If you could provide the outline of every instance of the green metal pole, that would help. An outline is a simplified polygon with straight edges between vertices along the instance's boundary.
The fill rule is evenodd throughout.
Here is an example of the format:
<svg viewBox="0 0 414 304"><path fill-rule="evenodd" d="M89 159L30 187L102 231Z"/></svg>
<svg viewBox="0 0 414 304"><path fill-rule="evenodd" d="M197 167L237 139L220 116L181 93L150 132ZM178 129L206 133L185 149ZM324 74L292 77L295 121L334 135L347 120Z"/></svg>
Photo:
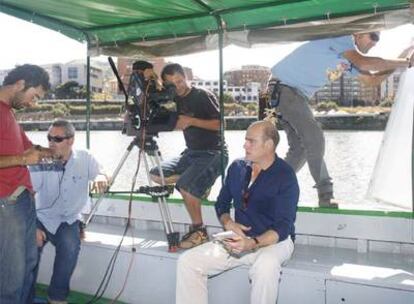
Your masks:
<svg viewBox="0 0 414 304"><path fill-rule="evenodd" d="M411 179L412 203L412 223L414 224L414 106L413 108L413 117L412 136L412 151L411 156L412 154L411 161ZM412 232L414 233L414 225L413 227ZM414 241L414 236L413 234L413 239Z"/></svg>
<svg viewBox="0 0 414 304"><path fill-rule="evenodd" d="M90 123L91 109L90 90L90 57L91 56L87 55L87 69L86 74L87 72L86 83L86 146L88 150L90 147Z"/></svg>
<svg viewBox="0 0 414 304"><path fill-rule="evenodd" d="M221 156L221 161L222 165L221 166L222 174L221 176L222 184L224 184L225 171L225 167L224 163L225 157L224 152L226 148L225 146L224 133L225 128L224 113L224 97L223 74L223 31L224 33L222 20L220 16L216 16L216 20L218 25L219 30L218 34L219 34L218 44L219 50L219 93L220 115L220 126L221 148L222 153Z"/></svg>

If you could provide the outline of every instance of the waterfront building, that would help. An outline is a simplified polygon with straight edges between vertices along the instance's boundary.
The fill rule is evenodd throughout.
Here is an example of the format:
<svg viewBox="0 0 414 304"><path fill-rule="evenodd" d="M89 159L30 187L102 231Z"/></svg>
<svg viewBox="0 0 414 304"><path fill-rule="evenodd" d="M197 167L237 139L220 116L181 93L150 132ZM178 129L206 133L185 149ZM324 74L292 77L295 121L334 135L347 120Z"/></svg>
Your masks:
<svg viewBox="0 0 414 304"><path fill-rule="evenodd" d="M40 65L43 68L48 72L52 89L53 89L57 86L69 81L76 81L79 85L86 86L87 66L85 60L74 60L67 63L55 63ZM103 69L93 62L92 61L90 70L91 76L91 92L102 92L104 79L103 74ZM12 69L6 69L4 70L0 70L0 84L2 84L4 78L8 73Z"/></svg>
<svg viewBox="0 0 414 304"><path fill-rule="evenodd" d="M342 106L374 105L379 104L382 98L380 87L376 86L373 87L364 85L357 77L353 77L349 75L342 75L339 79L327 84L321 89L317 91L311 100L317 103L325 101L333 101Z"/></svg>
<svg viewBox="0 0 414 304"><path fill-rule="evenodd" d="M388 100L394 100L398 87L402 71L401 70L397 70L384 81L382 83L380 89L382 98Z"/></svg>
<svg viewBox="0 0 414 304"><path fill-rule="evenodd" d="M86 85L87 71L87 66L84 60L75 60L67 63L63 65L62 70L62 83L70 81L75 81L81 85ZM103 84L103 72L101 68L99 68L92 64L90 70L90 78L91 92L95 92L98 93L102 92Z"/></svg>
<svg viewBox="0 0 414 304"><path fill-rule="evenodd" d="M239 69L233 69L224 73L224 79L231 85L243 87L247 86L249 82L250 83L255 82L260 84L260 89L265 89L271 73L269 67L262 66L258 65L244 65Z"/></svg>
<svg viewBox="0 0 414 304"><path fill-rule="evenodd" d="M242 86L230 85L227 80L224 80L223 87L224 93L227 93L233 97L236 102L243 103L249 103L258 101L259 92L261 88L260 82L249 82ZM219 80L203 80L199 79L197 80L192 80L190 83L191 85L206 89L218 95L219 93Z"/></svg>

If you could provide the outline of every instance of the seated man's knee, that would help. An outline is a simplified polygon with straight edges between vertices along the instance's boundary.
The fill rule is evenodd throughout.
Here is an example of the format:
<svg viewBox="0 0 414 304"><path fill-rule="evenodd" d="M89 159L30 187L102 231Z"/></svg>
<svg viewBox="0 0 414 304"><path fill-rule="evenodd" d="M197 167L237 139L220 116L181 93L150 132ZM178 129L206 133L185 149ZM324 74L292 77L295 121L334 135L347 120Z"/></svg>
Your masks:
<svg viewBox="0 0 414 304"><path fill-rule="evenodd" d="M177 181L179 177L179 175L171 175L173 176L164 177L164 183L168 185L169 184L175 184ZM162 180L161 176L153 174L150 174L150 176L151 180L158 184L162 184Z"/></svg>
<svg viewBox="0 0 414 304"><path fill-rule="evenodd" d="M78 237L67 237L63 238L57 243L57 247L61 250L69 252L75 252L75 253L80 251L81 242L80 241L80 236Z"/></svg>
<svg viewBox="0 0 414 304"><path fill-rule="evenodd" d="M79 254L80 248L80 241L73 240L67 239L57 244L57 250L61 253L67 256L73 256Z"/></svg>
<svg viewBox="0 0 414 304"><path fill-rule="evenodd" d="M270 261L260 261L259 263L255 263L253 267L250 270L250 276L252 279L258 276L262 279L268 280L272 280L276 279L280 276L282 268L282 264L278 261L272 261L268 260Z"/></svg>
<svg viewBox="0 0 414 304"><path fill-rule="evenodd" d="M193 254L190 249L190 251L185 252L180 255L177 261L177 271L182 270L180 271L192 269L193 264L192 262L193 258Z"/></svg>
<svg viewBox="0 0 414 304"><path fill-rule="evenodd" d="M265 271L266 273L266 269L272 269L271 272L275 271L273 270L279 271L282 267L283 262L284 264L284 259L276 255L272 255L267 254L263 255L262 255L256 260L255 267L261 271Z"/></svg>

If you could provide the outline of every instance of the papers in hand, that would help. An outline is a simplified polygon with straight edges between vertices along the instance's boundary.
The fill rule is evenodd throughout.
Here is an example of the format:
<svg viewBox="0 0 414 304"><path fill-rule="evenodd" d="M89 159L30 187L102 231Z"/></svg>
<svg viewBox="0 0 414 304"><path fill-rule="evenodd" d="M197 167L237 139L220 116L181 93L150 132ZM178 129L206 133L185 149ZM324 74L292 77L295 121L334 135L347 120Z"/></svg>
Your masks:
<svg viewBox="0 0 414 304"><path fill-rule="evenodd" d="M236 233L230 230L231 231L225 231L217 233L212 235L214 239L215 240L217 241L230 240L238 236Z"/></svg>

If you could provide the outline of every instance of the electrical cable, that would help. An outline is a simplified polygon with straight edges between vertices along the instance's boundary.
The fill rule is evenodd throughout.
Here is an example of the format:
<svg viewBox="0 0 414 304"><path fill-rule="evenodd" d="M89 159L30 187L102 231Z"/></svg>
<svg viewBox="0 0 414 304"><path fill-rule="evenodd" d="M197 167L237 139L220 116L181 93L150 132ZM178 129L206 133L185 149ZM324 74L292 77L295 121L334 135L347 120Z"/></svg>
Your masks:
<svg viewBox="0 0 414 304"><path fill-rule="evenodd" d="M112 299L111 304L118 300L119 298L122 294L125 289L133 263L135 259L135 250L136 252L134 245L134 234L132 229L131 232L131 237L132 245L131 243L132 248L131 257L127 271L124 281L120 290L113 300ZM140 150L139 153L138 166L133 178L133 181L130 196L128 212L128 222L131 218L132 214L132 195L135 186L141 160L142 150ZM127 223L127 225L129 224L131 223Z"/></svg>
<svg viewBox="0 0 414 304"><path fill-rule="evenodd" d="M37 207L36 212L44 210L51 209L57 202L61 194L61 188L63 179L65 172L65 167L63 167L62 174L59 178L58 187L58 193L56 197L50 205L46 207L38 208Z"/></svg>
<svg viewBox="0 0 414 304"><path fill-rule="evenodd" d="M130 202L128 212L128 220L132 219L131 218L132 212L132 194L134 190L134 186L135 186L141 160L142 153L145 153L145 146L146 124L144 123L141 129L141 145L139 151L139 155L137 171L134 174L132 186L130 194ZM118 300L121 295L125 289L133 263L135 259L134 237L133 230L131 230L132 248L132 253L130 261L124 281L120 291L116 296L111 302L111 304ZM143 121L145 122L147 118L146 116L147 104L147 99L146 97L149 91L150 83L148 83L145 92L143 100L143 113L144 117Z"/></svg>
<svg viewBox="0 0 414 304"><path fill-rule="evenodd" d="M139 148L137 167L132 180L130 196L128 206L128 214L126 226L121 238L120 242L114 252L106 269L104 276L99 285L97 290L92 298L86 304L91 304L95 303L101 299L106 291L111 279L119 252L125 237L129 229L131 224L132 208L132 202L133 194L140 166L142 153L145 153L144 147L145 149L146 122L141 129L141 140ZM132 267L135 255L133 250L126 276L120 291L112 301L111 303L115 303L116 300L120 297L124 290ZM149 89L149 83L146 88L143 100L143 112L144 117L143 121L146 121L146 117L147 101L146 97ZM134 250L134 245L133 234L132 237L132 247Z"/></svg>
<svg viewBox="0 0 414 304"><path fill-rule="evenodd" d="M104 276L97 290L91 300L88 301L87 304L95 303L101 299L106 291L112 276L116 261L126 235L130 226L131 215L132 207L132 195L134 188L137 175L139 171L140 161L140 156L139 154L137 169L135 174L133 178L132 189L130 194L130 198L128 206L128 216L126 225L119 244L115 250L106 269Z"/></svg>
<svg viewBox="0 0 414 304"><path fill-rule="evenodd" d="M88 301L87 304L91 304L95 303L101 299L106 291L112 276L116 261L126 235L130 226L131 221L132 207L132 195L134 191L136 181L139 170L141 159L141 153L139 153L137 168L135 173L133 179L128 207L128 216L126 225L119 244L115 250L106 269L104 276L97 290L91 300ZM127 282L125 281L124 285Z"/></svg>

